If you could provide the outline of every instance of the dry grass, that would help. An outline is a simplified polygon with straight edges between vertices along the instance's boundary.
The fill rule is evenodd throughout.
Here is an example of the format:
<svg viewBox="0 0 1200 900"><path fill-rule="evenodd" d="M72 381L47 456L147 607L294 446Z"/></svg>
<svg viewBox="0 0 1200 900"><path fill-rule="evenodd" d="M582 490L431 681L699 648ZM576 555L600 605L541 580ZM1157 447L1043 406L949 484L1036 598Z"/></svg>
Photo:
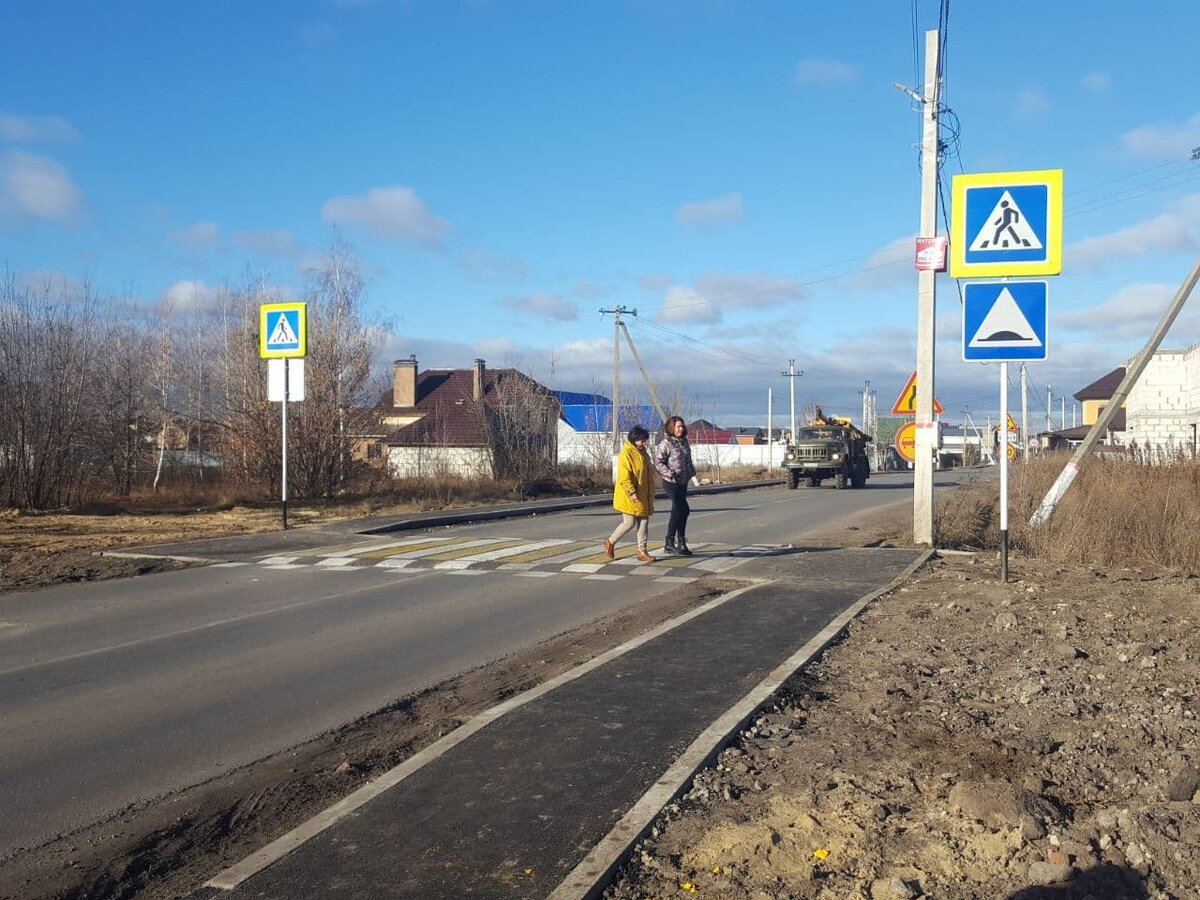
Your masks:
<svg viewBox="0 0 1200 900"><path fill-rule="evenodd" d="M1061 499L1050 521L1036 529L1029 526L1029 518L1070 457L1056 455L1013 465L1010 470L1008 527L1010 546L1039 557L1065 563L1132 567L1148 565L1200 572L1200 461L1179 458L1151 466L1128 459L1087 459L1070 490ZM939 545L953 548L999 548L999 498L997 481L989 480L939 498L937 529Z"/></svg>

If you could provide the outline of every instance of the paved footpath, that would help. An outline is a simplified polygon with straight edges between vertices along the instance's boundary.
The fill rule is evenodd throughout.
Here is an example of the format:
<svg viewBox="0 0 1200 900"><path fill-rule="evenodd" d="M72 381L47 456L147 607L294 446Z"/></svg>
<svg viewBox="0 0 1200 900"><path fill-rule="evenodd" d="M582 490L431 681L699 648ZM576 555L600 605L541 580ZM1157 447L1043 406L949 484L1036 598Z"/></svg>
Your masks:
<svg viewBox="0 0 1200 900"><path fill-rule="evenodd" d="M736 575L763 579L750 588L728 594L477 718L292 833L208 882L192 898L365 900L381 898L582 898L590 895L653 817L756 711L775 686L829 640L863 602L922 559L921 551L894 549L800 550L746 563Z"/></svg>

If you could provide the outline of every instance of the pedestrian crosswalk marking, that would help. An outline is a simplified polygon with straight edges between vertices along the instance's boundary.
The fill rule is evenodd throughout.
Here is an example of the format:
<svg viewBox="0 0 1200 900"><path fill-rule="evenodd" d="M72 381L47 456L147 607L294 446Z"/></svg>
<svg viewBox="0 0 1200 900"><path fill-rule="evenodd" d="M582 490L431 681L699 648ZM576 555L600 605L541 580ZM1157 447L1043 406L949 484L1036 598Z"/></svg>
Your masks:
<svg viewBox="0 0 1200 900"><path fill-rule="evenodd" d="M552 557L557 557L571 552L592 549L595 545L594 541L585 542L564 540L560 546L543 548L509 557L508 562L500 568L516 568L523 564L533 564L540 560L546 560Z"/></svg>
<svg viewBox="0 0 1200 900"><path fill-rule="evenodd" d="M765 544L742 545L693 543L694 556L667 555L661 541L649 543L648 551L657 558L655 563L644 563L637 558L637 546L631 542L617 549L615 558L610 560L594 540L501 538L432 537L422 536L387 542L320 548L261 558L256 564L263 569L354 572L377 567L401 574L426 573L477 575L497 571L524 577L544 578L564 574L582 575L597 580L615 580L629 576L651 577L664 584L682 583L730 569L746 559L778 552L779 547Z"/></svg>

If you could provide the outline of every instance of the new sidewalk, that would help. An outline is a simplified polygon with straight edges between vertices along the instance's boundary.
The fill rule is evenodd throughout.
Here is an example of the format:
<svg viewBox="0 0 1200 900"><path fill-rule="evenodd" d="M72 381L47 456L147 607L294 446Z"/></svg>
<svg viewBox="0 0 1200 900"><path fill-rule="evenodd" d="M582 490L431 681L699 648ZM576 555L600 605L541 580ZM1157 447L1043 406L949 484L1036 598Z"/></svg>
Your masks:
<svg viewBox="0 0 1200 900"><path fill-rule="evenodd" d="M722 596L647 634L474 719L267 848L213 878L194 898L293 900L298 897L349 898L579 898L593 896L630 845L701 767L749 720L780 683L821 650L872 597L927 558L917 549L795 550L740 566L737 576L759 579L753 585Z"/></svg>

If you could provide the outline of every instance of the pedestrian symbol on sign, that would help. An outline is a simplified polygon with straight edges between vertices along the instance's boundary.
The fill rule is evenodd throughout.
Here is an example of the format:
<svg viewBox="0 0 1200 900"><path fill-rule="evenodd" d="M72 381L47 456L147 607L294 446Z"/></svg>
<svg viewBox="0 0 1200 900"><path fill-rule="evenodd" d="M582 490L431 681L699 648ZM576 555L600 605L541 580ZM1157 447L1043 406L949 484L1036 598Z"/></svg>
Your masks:
<svg viewBox="0 0 1200 900"><path fill-rule="evenodd" d="M1022 248L1041 249L1042 243L1036 232L1029 224L1009 190L1005 190L970 246L971 251L994 249Z"/></svg>
<svg viewBox="0 0 1200 900"><path fill-rule="evenodd" d="M299 342L286 314L280 313L275 326L268 340L268 344L274 347L297 346Z"/></svg>

